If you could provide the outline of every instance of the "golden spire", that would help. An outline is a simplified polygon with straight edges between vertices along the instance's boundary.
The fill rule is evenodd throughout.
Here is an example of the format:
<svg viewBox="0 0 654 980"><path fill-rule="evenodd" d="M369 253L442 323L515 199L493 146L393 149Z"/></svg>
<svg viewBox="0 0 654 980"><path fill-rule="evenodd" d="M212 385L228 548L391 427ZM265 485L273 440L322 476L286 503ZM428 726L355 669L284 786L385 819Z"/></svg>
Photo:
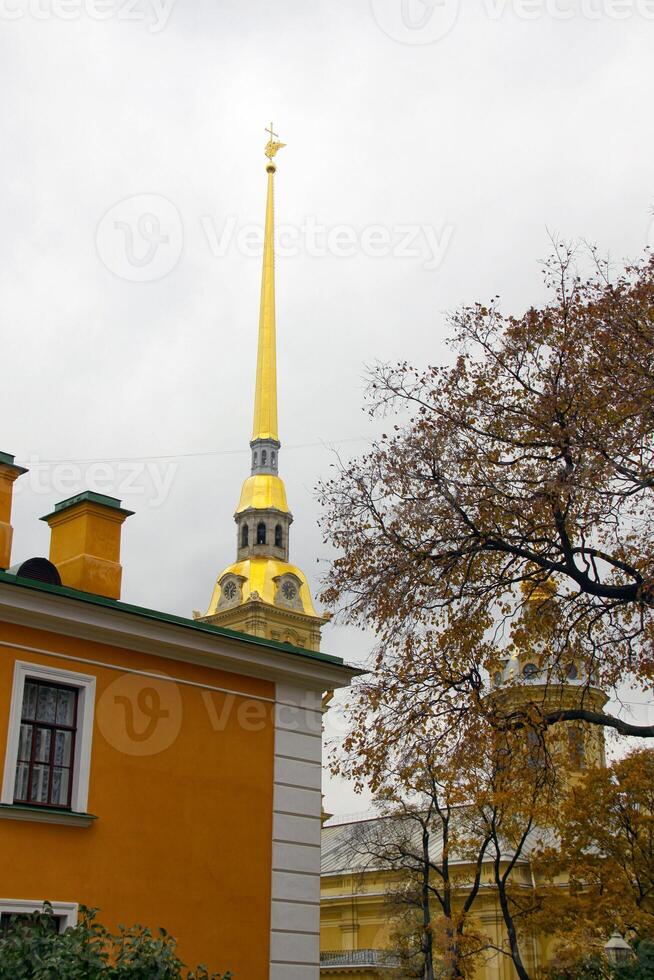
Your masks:
<svg viewBox="0 0 654 980"><path fill-rule="evenodd" d="M267 165L268 181L264 243L258 348L252 440L278 440L276 361L275 271L274 266L274 176L276 169L273 159L279 149L285 145L277 140L271 124L269 132L270 138L264 151L269 160Z"/></svg>
<svg viewBox="0 0 654 980"><path fill-rule="evenodd" d="M271 123L265 150L268 179L254 415L251 445L251 472L244 482L234 518L237 526L236 561L218 576L208 611L201 620L255 635L319 651L321 627L327 620L314 609L308 581L302 571L289 563L290 529L294 519L288 507L284 484L279 475L279 449L277 411L274 240L274 175L276 171L275 156L285 144L280 142Z"/></svg>

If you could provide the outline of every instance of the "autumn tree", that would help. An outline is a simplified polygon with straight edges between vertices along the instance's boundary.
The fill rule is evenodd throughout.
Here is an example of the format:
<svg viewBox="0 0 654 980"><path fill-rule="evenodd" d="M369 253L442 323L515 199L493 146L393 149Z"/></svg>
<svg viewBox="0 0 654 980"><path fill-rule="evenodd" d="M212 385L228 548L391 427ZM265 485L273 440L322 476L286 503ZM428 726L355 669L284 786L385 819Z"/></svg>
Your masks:
<svg viewBox="0 0 654 980"><path fill-rule="evenodd" d="M391 701L396 718L426 711L449 715L452 724L468 710L479 711L525 598L524 590L555 581L556 626L543 632L551 680L560 684L572 663L580 665L589 683L610 692L626 680L650 689L654 678L654 521L650 518L654 473L654 257L629 265L615 278L599 259L585 278L577 272L575 251L558 245L545 270L551 301L517 316L503 314L498 300L464 307L452 317L451 362L421 370L406 364L379 366L372 372L370 412L389 416L389 432L361 458L341 467L336 477L321 487L325 536L338 550L323 597L349 622L371 627L380 638L376 665L384 679L372 709L383 713ZM540 713L540 726L574 720L611 727L625 735L654 736L653 725L635 725L583 703Z"/></svg>
<svg viewBox="0 0 654 980"><path fill-rule="evenodd" d="M473 720L465 751L459 755L458 764L462 766L464 791L468 802L466 809L469 825L476 828L477 838L489 839L485 859L489 868L486 883L500 911L506 938L494 947L498 952L509 957L520 980L529 980L529 957L525 952L532 948L533 931L542 923L542 897L534 882L530 869L532 854L544 848L550 839L566 784L558 768L548 764L549 746L546 737L526 739L522 729L496 730L487 718Z"/></svg>
<svg viewBox="0 0 654 980"><path fill-rule="evenodd" d="M563 938L567 956L584 955L592 945L600 946L616 927L632 941L654 940L654 750L638 749L606 768L592 768L578 784L572 786L559 814L557 845L544 850L535 865L537 874L554 881L562 875L570 881L568 893L562 897L560 887L554 886L544 905L542 924L547 930Z"/></svg>
<svg viewBox="0 0 654 980"><path fill-rule="evenodd" d="M468 306L453 315L450 361L421 370L404 363L373 369L369 392L371 414L388 418L388 432L362 457L339 467L335 478L321 486L325 537L337 550L323 596L347 622L374 630L378 641L371 672L352 692L347 708L351 724L339 770L359 784L377 785L388 746L408 734L448 773L471 773L466 804L479 816L478 834L491 834L487 852L517 974L525 980L523 940L539 911L540 894L522 906L514 875L522 857L531 851L534 834L552 826L554 800L566 789L561 780L573 745L563 734L586 736L587 726L651 738L654 726L632 724L604 710L605 698L626 681L650 690L654 681L654 548L650 503L654 477L654 258L633 263L616 276L591 252L591 272L580 276L575 251L558 245L544 270L550 301L519 316L503 315L498 301ZM601 765L604 752L599 738L590 762Z"/></svg>
<svg viewBox="0 0 654 980"><path fill-rule="evenodd" d="M445 716L423 712L402 733L397 726L379 732L375 713L365 722L362 705L379 694L375 678L368 678L355 707L364 729L354 729L345 740L344 749L331 756L334 772L367 777L384 819L361 824L352 835L352 847L364 868L391 871L389 893L394 909L414 909L414 914L403 915L413 937L420 936L419 952L414 945L408 960L423 962L425 977L467 977L486 953L510 958L521 980L529 980L524 949L530 949L534 916L540 911L540 897L531 889L531 877L524 878L526 863L545 829L552 825L561 790L556 768L547 764L549 749L545 736L527 741L522 728L496 729L487 717L466 713L454 727ZM499 934L487 935L477 919L480 894L493 894L502 915Z"/></svg>
<svg viewBox="0 0 654 980"><path fill-rule="evenodd" d="M471 913L480 890L484 859L491 833L479 834L461 802L461 791L451 773L421 754L418 741L407 738L400 745L389 743L388 765L383 775L378 774L375 798L380 815L378 820L362 822L354 828L350 844L351 851L364 869L390 872L390 882L386 891L389 910L397 924L397 951L405 968L419 969L418 975L426 980L433 980L437 977L463 978L470 976L479 955L490 944L473 924Z"/></svg>

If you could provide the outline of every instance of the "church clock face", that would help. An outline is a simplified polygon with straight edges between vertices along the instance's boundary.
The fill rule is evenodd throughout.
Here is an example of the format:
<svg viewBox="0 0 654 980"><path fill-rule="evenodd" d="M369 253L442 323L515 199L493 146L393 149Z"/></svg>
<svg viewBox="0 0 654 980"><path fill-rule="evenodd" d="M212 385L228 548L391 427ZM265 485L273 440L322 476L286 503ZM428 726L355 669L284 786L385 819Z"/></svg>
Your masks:
<svg viewBox="0 0 654 980"><path fill-rule="evenodd" d="M231 580L224 585L223 590L223 594L225 598L230 601L236 598L238 591L236 583Z"/></svg>
<svg viewBox="0 0 654 980"><path fill-rule="evenodd" d="M282 586L282 593L288 601L292 601L296 598L297 594L297 590L294 584L288 581L285 581Z"/></svg>

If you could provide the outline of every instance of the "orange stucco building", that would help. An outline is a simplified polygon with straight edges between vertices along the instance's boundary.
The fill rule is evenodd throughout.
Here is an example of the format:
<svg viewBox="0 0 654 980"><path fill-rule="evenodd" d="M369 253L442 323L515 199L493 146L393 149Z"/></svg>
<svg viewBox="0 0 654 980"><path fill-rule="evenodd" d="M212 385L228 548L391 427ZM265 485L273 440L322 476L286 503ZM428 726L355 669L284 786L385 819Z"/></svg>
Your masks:
<svg viewBox="0 0 654 980"><path fill-rule="evenodd" d="M51 533L49 559L36 558L11 566L13 482L25 473L6 452L0 454L0 926L50 901L61 929L75 923L80 904L100 908L100 920L113 930L120 923L164 927L178 939L181 959L246 980L319 980L322 692L347 685L356 672L340 659L320 652L320 630L326 619L314 610L306 576L289 562L289 530L292 520L278 468L272 194L276 141L267 146L268 197L251 473L236 515L238 540L237 563L218 576L209 612L188 619L122 603L120 547L124 521L131 516L114 497L85 491L57 504L45 518Z"/></svg>
<svg viewBox="0 0 654 980"><path fill-rule="evenodd" d="M0 806L0 915L35 908L45 900L51 901L63 925L74 922L79 904L98 907L107 926L136 921L165 927L179 938L181 957L249 978L313 977L312 959L317 958L320 847L321 691L347 682L350 673L337 658L250 637L202 623L140 609L115 600L0 571L0 759L4 759L2 802ZM47 695L53 691L73 692L75 713L49 705ZM18 774L22 759L33 767L31 793L20 790ZM38 689L35 711L27 704L30 685ZM74 744L63 744L70 727L74 727Z"/></svg>

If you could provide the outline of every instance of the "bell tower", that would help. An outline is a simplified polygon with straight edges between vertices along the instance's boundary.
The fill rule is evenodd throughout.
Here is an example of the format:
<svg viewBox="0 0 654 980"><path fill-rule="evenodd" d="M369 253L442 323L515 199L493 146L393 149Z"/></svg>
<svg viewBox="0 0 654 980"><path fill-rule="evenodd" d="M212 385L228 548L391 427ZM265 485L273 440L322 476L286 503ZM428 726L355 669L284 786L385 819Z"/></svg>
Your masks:
<svg viewBox="0 0 654 980"><path fill-rule="evenodd" d="M582 657L575 657L573 652L565 663L553 663L546 638L556 633L558 623L556 585L552 577L522 584L524 601L514 642L501 661L501 667L492 680L491 697L503 712L526 710L546 713L583 708L600 713L608 699L592 674L587 674ZM578 780L586 769L605 765L604 728L583 722L565 721L550 728L546 737L548 751L565 781L572 782Z"/></svg>
<svg viewBox="0 0 654 980"><path fill-rule="evenodd" d="M276 324L274 238L274 179L276 171L275 155L286 144L279 142L271 124L266 149L267 194L253 423L250 445L251 455L250 476L245 480L234 517L237 532L236 561L218 575L208 611L200 620L257 636L316 650L320 648L320 631L327 618L316 613L306 577L299 569L289 563L289 538L293 518L288 506L284 484L279 475L280 444L278 429L276 355Z"/></svg>

